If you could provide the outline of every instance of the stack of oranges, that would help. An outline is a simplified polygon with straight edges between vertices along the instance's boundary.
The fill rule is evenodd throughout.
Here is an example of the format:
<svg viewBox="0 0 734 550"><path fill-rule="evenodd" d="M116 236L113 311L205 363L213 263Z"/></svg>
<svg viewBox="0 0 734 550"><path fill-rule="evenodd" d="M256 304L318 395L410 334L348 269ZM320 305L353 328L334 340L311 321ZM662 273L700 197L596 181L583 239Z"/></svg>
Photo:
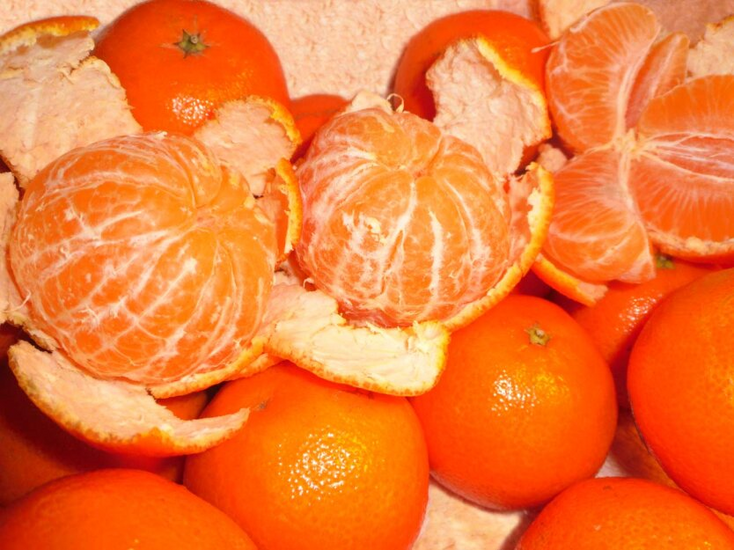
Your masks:
<svg viewBox="0 0 734 550"><path fill-rule="evenodd" d="M501 11L472 11L437 20L410 40L395 72L393 103L361 93L353 100L329 93L291 98L277 53L259 29L230 11L203 0L147 0L99 31L92 55L69 73L72 82L101 59L107 85L122 90L140 133L82 143L87 131L72 131L73 149L31 174L24 159L40 147L0 138L0 198L5 262L0 263L0 370L0 548L233 548L271 550L436 548L428 518L441 512L434 491L443 491L473 515L449 517L442 538L457 548L578 549L734 549L734 434L733 385L734 253L734 131L734 75L687 76L688 36L664 32L654 13L640 3L616 2L593 10L550 42L550 3L538 2L539 22ZM29 85L15 65L37 47L61 56L88 40L94 20L71 17L31 23L0 38L0 73ZM546 169L522 102L541 110L562 162ZM254 194L250 175L216 157L216 147L239 151L267 183ZM503 171L487 157L505 155L504 145L482 139L481 132L505 136L520 165ZM264 163L256 152L277 134L290 144L278 165ZM497 115L479 133L471 110L456 108L462 93L487 102L474 108ZM470 523L519 511L526 514L489 532ZM226 141L239 130L233 121L247 125L252 142ZM366 343L388 342L399 350L372 355ZM615 455L633 456L646 467L628 469ZM418 391L404 381L427 376L431 387Z"/></svg>

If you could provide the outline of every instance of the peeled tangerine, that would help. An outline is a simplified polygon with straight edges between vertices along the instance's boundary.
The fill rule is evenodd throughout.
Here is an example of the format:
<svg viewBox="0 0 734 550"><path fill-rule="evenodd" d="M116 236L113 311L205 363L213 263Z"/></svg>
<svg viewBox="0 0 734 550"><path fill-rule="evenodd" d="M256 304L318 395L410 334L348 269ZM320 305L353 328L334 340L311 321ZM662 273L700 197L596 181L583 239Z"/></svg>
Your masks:
<svg viewBox="0 0 734 550"><path fill-rule="evenodd" d="M335 116L316 136L297 173L303 197L303 225L301 239L296 249L301 265L314 285L339 301L342 310L353 324L386 327L409 327L436 320L451 330L466 324L507 294L533 261L546 229L551 199L551 180L543 169L535 166L505 190L504 181L491 173L475 148L445 133L431 123L407 112L393 112L386 103L376 99L372 106Z"/></svg>
<svg viewBox="0 0 734 550"><path fill-rule="evenodd" d="M560 138L576 156L555 172L556 206L543 250L534 269L541 278L568 296L590 306L603 295L610 280L637 284L655 277L654 248L675 257L706 263L734 261L734 169L730 161L733 152L734 75L706 73L730 71L729 65L714 63L731 39L730 21L710 29L705 40L690 51L688 37L679 32L661 36L661 27L653 13L642 5L616 2L593 12L564 33L549 56L546 79L550 108ZM687 78L689 50L697 78Z"/></svg>

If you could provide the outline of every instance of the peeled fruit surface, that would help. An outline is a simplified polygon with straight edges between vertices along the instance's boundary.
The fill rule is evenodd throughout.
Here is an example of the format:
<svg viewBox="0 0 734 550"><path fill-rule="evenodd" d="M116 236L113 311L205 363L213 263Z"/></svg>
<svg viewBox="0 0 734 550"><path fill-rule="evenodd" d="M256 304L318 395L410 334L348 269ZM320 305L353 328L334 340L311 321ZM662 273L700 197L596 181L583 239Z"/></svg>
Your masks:
<svg viewBox="0 0 734 550"><path fill-rule="evenodd" d="M485 295L506 269L511 247L509 200L474 148L453 137L446 136L434 125L412 114L372 108L337 116L318 133L297 173L303 196L303 232L297 251L300 262L316 286L337 299L348 317L389 326L408 325L415 321L445 319L460 311L463 306Z"/></svg>
<svg viewBox="0 0 734 550"><path fill-rule="evenodd" d="M271 286L276 254L274 226L257 207L243 178L221 167L204 146L187 137L162 134L145 134L115 138L71 151L46 167L28 186L9 245L10 264L15 281L29 305L33 324L56 340L71 360L88 372L101 377L121 377L133 382L158 383L174 380L191 373L212 370L236 359L256 333Z"/></svg>

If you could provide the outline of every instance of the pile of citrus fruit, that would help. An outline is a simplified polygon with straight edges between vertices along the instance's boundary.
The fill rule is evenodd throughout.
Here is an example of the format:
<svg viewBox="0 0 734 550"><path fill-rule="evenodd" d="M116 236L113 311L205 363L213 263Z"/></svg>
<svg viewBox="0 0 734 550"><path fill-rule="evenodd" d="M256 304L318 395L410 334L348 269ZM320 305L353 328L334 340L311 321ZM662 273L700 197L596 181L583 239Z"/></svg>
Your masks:
<svg viewBox="0 0 734 550"><path fill-rule="evenodd" d="M234 548L268 550L597 549L734 549L734 112L734 66L725 56L734 41L734 17L708 26L702 38L674 30L642 2L534 0L532 19L501 10L452 10L404 37L388 91L311 85L320 92L296 95L271 39L249 20L206 0L146 0L103 26L93 16L61 16L25 23L0 37L0 548ZM380 41L379 29L366 30L364 40ZM392 14L410 20L407 3Z"/></svg>

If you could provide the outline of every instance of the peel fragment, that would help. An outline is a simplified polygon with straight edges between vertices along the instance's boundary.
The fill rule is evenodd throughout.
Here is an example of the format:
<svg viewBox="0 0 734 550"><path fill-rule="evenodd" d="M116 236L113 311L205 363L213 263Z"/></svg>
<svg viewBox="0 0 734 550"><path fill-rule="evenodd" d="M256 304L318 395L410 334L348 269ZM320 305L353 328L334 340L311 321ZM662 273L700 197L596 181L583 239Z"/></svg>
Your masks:
<svg viewBox="0 0 734 550"><path fill-rule="evenodd" d="M608 285L601 283L592 283L584 281L560 268L546 258L543 254L539 254L534 263L532 269L535 274L544 282L565 296L570 298L584 305L589 306L593 305L604 296L608 289Z"/></svg>
<svg viewBox="0 0 734 550"><path fill-rule="evenodd" d="M303 214L301 198L296 175L290 162L283 158L275 166L272 176L266 184L261 197L257 201L259 206L274 223L276 228L276 235L280 256L277 263L280 264L286 260L300 238L302 219Z"/></svg>
<svg viewBox="0 0 734 550"><path fill-rule="evenodd" d="M734 74L734 58L731 54L734 43L734 15L726 18L717 23L707 25L703 38L690 49L688 60L688 69L690 76L694 78L714 74Z"/></svg>
<svg viewBox="0 0 734 550"><path fill-rule="evenodd" d="M445 550L454 548L464 550L483 550L509 547L517 541L532 517L523 511L506 512L495 511L478 506L467 501L444 488L433 480L429 486L429 498L423 528L412 550Z"/></svg>
<svg viewBox="0 0 734 550"><path fill-rule="evenodd" d="M479 37L458 41L450 46L426 73L426 82L433 94L436 105L435 124L444 131L461 139L477 148L493 175L501 178L516 171L520 166L526 149L550 138L552 131L544 92L534 81L510 65L502 56L502 52L486 39Z"/></svg>
<svg viewBox="0 0 734 550"><path fill-rule="evenodd" d="M245 409L226 416L186 421L180 419L146 392L142 386L122 381L97 379L83 373L57 352L50 353L39 350L27 342L20 342L9 349L10 365L22 389L41 410L69 432L95 446L108 451L134 453L152 456L170 456L201 452L226 440L242 427L250 413Z"/></svg>
<svg viewBox="0 0 734 550"><path fill-rule="evenodd" d="M445 365L449 337L446 328L436 322L417 323L409 328L380 328L372 325L360 326L351 325L339 314L337 301L320 291L308 291L298 284L284 282L274 285L260 333L266 340L265 349L272 355L289 360L325 379L381 393L400 395L416 395L429 390L437 381Z"/></svg>
<svg viewBox="0 0 734 550"><path fill-rule="evenodd" d="M140 132L140 127L131 114L124 91L105 63L89 54L95 45L89 33L97 24L94 18L68 17L31 23L0 37L0 136L0 155L14 174L22 188L44 166L69 150L120 134L132 134Z"/></svg>
<svg viewBox="0 0 734 550"><path fill-rule="evenodd" d="M217 109L214 118L203 125L194 133L194 137L204 143L223 162L229 165L245 177L254 195L261 196L271 176L270 172L282 158L290 159L300 144L301 138L291 114L281 105L272 99L256 96L250 96L244 99L227 102Z"/></svg>
<svg viewBox="0 0 734 550"><path fill-rule="evenodd" d="M535 0L535 9L536 15L543 28L551 39L556 39L581 18L592 11L608 4L611 0Z"/></svg>

